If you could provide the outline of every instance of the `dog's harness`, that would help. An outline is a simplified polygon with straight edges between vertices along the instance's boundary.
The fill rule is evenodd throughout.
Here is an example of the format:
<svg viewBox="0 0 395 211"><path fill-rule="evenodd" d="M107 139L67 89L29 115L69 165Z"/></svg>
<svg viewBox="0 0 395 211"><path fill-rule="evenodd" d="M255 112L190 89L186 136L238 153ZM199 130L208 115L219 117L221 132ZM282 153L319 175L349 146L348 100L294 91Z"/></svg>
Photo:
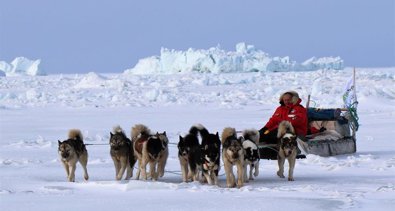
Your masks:
<svg viewBox="0 0 395 211"><path fill-rule="evenodd" d="M135 145L135 150L139 153L141 154L142 152L143 144L148 141L149 137L150 136L141 136L134 142L136 142Z"/></svg>

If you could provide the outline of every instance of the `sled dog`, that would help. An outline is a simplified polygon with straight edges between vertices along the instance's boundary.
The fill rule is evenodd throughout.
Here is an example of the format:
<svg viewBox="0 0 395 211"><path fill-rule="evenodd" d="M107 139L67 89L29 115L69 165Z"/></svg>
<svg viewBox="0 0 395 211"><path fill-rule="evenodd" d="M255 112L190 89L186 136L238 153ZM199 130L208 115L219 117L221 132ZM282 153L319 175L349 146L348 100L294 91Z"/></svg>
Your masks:
<svg viewBox="0 0 395 211"><path fill-rule="evenodd" d="M134 156L134 152L132 148L132 144L129 138L127 138L124 132L120 126L114 126L112 134L110 131L110 138L109 142L110 146L110 154L115 166L115 172L116 180L121 180L126 169L126 175L125 180L130 179L133 175L133 168L136 161Z"/></svg>
<svg viewBox="0 0 395 211"><path fill-rule="evenodd" d="M288 182L289 181L294 181L293 173L295 165L297 153L297 140L296 142L297 137L295 133L294 129L290 122L286 121L283 121L279 124L277 137L279 140L279 149L277 158L278 160L278 164L279 170L277 171L277 175L282 178L285 178L284 173L284 167L285 159L287 159L289 164Z"/></svg>
<svg viewBox="0 0 395 211"><path fill-rule="evenodd" d="M179 136L178 149L178 156L181 168L183 182L188 182L190 178L193 181L199 181L199 173L201 169L202 162L201 157L201 149L198 138L198 129L196 126L192 126L189 131L189 132L185 137Z"/></svg>
<svg viewBox="0 0 395 211"><path fill-rule="evenodd" d="M235 177L233 171L233 165L236 165L237 169L237 187L242 187L244 182L244 167L243 169L244 163L244 150L242 145L243 137L237 138L236 129L228 127L223 130L221 136L222 148L222 155L226 177L227 188L236 187Z"/></svg>
<svg viewBox="0 0 395 211"><path fill-rule="evenodd" d="M220 169L220 149L221 143L218 132L216 134L212 134L202 125L200 124L195 126L198 130L202 139L201 147L202 165L202 169L203 175L209 185L213 184L218 185L218 173Z"/></svg>
<svg viewBox="0 0 395 211"><path fill-rule="evenodd" d="M84 179L87 181L89 178L87 170L88 154L84 143L83 142L83 137L80 130L76 129L71 129L68 135L68 139L62 142L58 139L58 152L61 161L66 171L67 177L69 182L75 182L75 177L76 163L79 162L83 168L84 174Z"/></svg>
<svg viewBox="0 0 395 211"><path fill-rule="evenodd" d="M138 124L134 126L133 125L131 134L133 145L134 153L138 160L138 168L137 172L136 179L140 179L140 172L142 177L145 181L148 177L146 167L148 163L150 167L150 176L155 182L158 178L157 166L160 161L162 151L165 151L165 147L163 143L164 138L161 139L159 133L153 135L150 133L150 129L146 126L141 124Z"/></svg>
<svg viewBox="0 0 395 211"><path fill-rule="evenodd" d="M249 130L244 130L242 135L244 138L244 140L242 144L244 149L245 154L244 157L244 181L247 182L254 179L253 174L256 178L259 174L259 162L260 158L259 151L257 144L259 141L259 132L256 130L253 129ZM247 169L249 165L249 176L247 176ZM253 172L254 169L254 174Z"/></svg>
<svg viewBox="0 0 395 211"><path fill-rule="evenodd" d="M163 133L159 133L157 134L159 139L160 139L162 146L162 150L159 155L158 168L158 175L159 177L163 177L164 176L165 168L167 161L169 153L168 146L169 141L165 130Z"/></svg>

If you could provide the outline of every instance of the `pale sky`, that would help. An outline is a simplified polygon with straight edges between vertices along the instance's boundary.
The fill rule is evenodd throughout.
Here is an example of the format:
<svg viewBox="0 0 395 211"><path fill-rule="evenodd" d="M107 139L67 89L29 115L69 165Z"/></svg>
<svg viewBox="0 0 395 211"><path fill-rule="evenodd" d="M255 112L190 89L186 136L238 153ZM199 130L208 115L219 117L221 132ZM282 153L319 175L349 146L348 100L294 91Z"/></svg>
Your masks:
<svg viewBox="0 0 395 211"><path fill-rule="evenodd" d="M368 67L382 67L395 66L395 0L229 0L143 0L139 1L113 0L0 0L0 60L11 62L16 56L23 56L32 59L41 59L40 68L49 74L60 73L86 73L92 71L100 73L118 73L135 66L139 59L159 54L161 47L179 50L187 50L188 48L205 49L219 45L226 51L234 51L236 43L245 42L273 56L290 56L291 60L302 62L310 57L339 56L345 60L345 66Z"/></svg>

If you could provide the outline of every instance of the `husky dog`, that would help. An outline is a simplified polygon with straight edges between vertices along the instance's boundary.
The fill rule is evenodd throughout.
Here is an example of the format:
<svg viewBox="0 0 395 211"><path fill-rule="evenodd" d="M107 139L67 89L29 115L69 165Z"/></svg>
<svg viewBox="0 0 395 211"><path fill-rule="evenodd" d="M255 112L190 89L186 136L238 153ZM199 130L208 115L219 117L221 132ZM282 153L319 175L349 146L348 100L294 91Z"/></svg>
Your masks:
<svg viewBox="0 0 395 211"><path fill-rule="evenodd" d="M84 143L83 142L83 137L80 130L76 129L71 129L68 135L68 139L62 142L58 139L58 152L61 161L66 171L67 177L69 182L75 182L75 176L76 164L78 161L82 165L84 173L84 179L87 181L89 178L87 170L88 154Z"/></svg>
<svg viewBox="0 0 395 211"><path fill-rule="evenodd" d="M257 145L259 141L259 132L256 130L244 130L243 133L244 140L242 144L245 152L244 159L244 181L247 182L254 179L253 174L256 178L259 174L259 161L260 157L259 153L259 149ZM249 165L249 177L247 177L247 168ZM255 169L254 174L253 173L253 169L254 171Z"/></svg>
<svg viewBox="0 0 395 211"><path fill-rule="evenodd" d="M287 159L289 164L289 165L288 181L294 181L293 174L294 169L296 160L297 152L297 140L296 142L297 137L295 133L294 129L290 122L286 121L283 121L279 124L277 137L279 140L279 146L278 157L277 155L279 170L277 171L277 175L282 178L285 178L284 173L284 167L285 159Z"/></svg>
<svg viewBox="0 0 395 211"><path fill-rule="evenodd" d="M222 155L226 177L227 188L236 187L235 177L233 173L233 165L236 165L237 169L237 187L242 187L244 182L244 167L243 169L244 163L244 150L242 145L243 137L237 138L236 129L228 127L223 130L221 137L222 145L223 149L222 150Z"/></svg>
<svg viewBox="0 0 395 211"><path fill-rule="evenodd" d="M110 138L109 142L110 146L110 154L112 159L114 163L115 169L116 180L121 180L126 169L126 175L125 180L128 180L133 174L133 168L136 161L135 159L131 141L126 136L120 126L115 126L113 129L113 133L110 132Z"/></svg>
<svg viewBox="0 0 395 211"><path fill-rule="evenodd" d="M201 168L202 163L201 156L201 150L198 138L198 129L196 126L192 126L189 131L189 132L185 137L179 136L178 151L178 155L181 167L182 175L183 182L187 182L190 178L193 181L199 181L199 172Z"/></svg>
<svg viewBox="0 0 395 211"><path fill-rule="evenodd" d="M159 175L156 169L159 162L160 162L162 152L166 149L164 142L161 140L165 140L162 133L162 137L161 139L159 133L153 136L147 126L140 124L138 124L132 127L132 136L131 134L133 144L134 154L138 159L138 163L139 167L137 173L136 179L140 179L140 172L143 179L147 180L148 175L146 169L148 162L150 166L150 175L155 182Z"/></svg>
<svg viewBox="0 0 395 211"><path fill-rule="evenodd" d="M202 139L201 147L202 165L203 176L207 181L209 185L213 184L218 185L218 173L220 169L220 149L221 143L218 132L215 134L211 134L203 125L199 124L195 126L198 130Z"/></svg>
<svg viewBox="0 0 395 211"><path fill-rule="evenodd" d="M162 132L164 133L157 133L157 135L161 142L163 150L160 152L158 166L158 175L159 177L163 177L165 171L165 167L167 162L167 159L169 154L168 145L169 141L167 135L166 136L166 131Z"/></svg>

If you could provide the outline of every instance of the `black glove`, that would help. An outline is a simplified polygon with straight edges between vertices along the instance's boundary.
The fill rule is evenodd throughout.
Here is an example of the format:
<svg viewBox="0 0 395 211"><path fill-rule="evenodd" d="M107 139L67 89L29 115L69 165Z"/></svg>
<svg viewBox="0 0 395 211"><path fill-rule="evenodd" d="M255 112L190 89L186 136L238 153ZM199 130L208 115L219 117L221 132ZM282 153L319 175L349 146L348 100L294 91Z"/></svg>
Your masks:
<svg viewBox="0 0 395 211"><path fill-rule="evenodd" d="M269 133L266 131L269 131L267 127L264 127L260 129L259 132L261 136L264 134L265 134Z"/></svg>
<svg viewBox="0 0 395 211"><path fill-rule="evenodd" d="M319 132L323 132L327 130L326 129L325 127L321 127L319 130Z"/></svg>

